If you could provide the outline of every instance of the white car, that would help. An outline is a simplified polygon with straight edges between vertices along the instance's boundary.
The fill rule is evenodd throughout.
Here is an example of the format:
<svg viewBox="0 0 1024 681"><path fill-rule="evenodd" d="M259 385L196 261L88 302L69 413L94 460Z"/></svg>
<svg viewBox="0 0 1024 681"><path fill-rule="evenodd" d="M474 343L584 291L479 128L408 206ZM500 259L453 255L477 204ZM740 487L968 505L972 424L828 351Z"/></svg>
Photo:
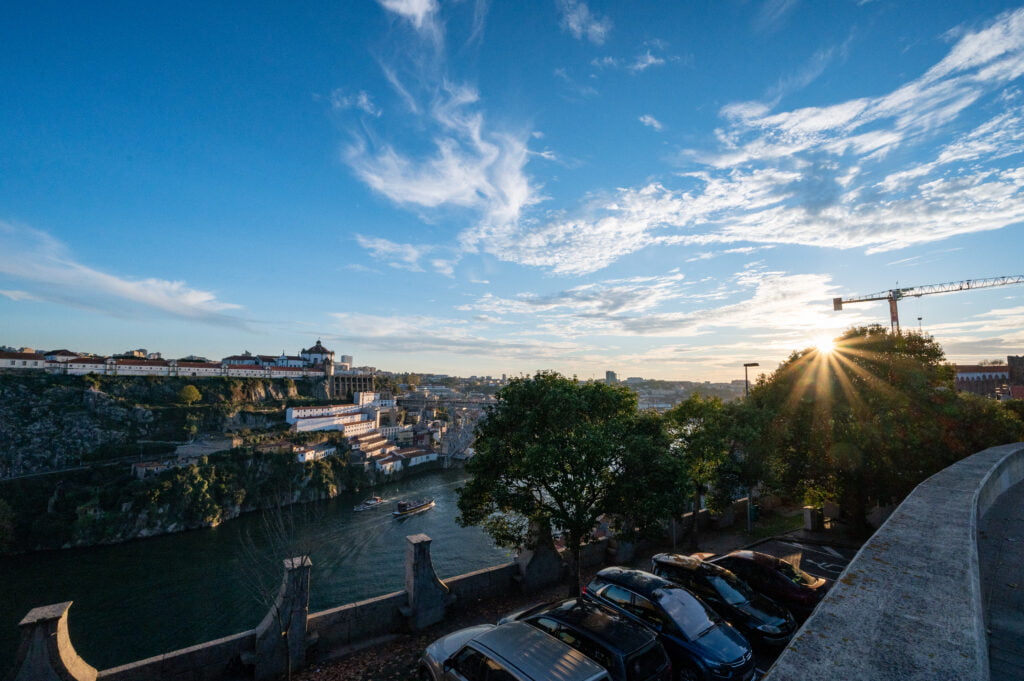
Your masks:
<svg viewBox="0 0 1024 681"><path fill-rule="evenodd" d="M498 626L480 625L460 630L439 639L427 647L419 662L419 677L421 681L610 681L605 669L575 649L523 622L510 622Z"/></svg>

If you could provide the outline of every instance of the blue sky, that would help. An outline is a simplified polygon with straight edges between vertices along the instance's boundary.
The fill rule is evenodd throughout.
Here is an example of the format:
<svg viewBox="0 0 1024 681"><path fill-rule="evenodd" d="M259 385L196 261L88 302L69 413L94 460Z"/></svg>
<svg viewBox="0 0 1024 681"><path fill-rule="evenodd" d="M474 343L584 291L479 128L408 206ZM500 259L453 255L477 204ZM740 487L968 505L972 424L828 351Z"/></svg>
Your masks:
<svg viewBox="0 0 1024 681"><path fill-rule="evenodd" d="M1024 6L1002 2L730 0L676 2L356 0L332 3L20 3L2 10L0 84L0 344L111 353L141 346L168 356L294 352L315 342L385 370L494 375L552 369L586 378L605 374L698 380L741 379L744 361L771 370L791 352L852 325L889 320L885 303L861 303L834 313L830 299L892 288L1024 273ZM954 361L967 362L1024 353L1024 285L902 300L901 321L932 333Z"/></svg>

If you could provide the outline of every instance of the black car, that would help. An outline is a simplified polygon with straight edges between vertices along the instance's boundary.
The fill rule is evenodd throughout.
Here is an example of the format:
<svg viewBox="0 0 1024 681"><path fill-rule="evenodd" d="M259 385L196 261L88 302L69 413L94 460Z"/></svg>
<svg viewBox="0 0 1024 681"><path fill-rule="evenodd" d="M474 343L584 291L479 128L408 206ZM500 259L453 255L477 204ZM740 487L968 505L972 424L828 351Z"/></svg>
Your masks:
<svg viewBox="0 0 1024 681"><path fill-rule="evenodd" d="M605 668L614 681L669 681L671 677L671 663L664 649L652 631L597 603L581 599L569 599L564 601L543 604L510 615L502 619L499 624L514 621L526 622L575 648Z"/></svg>
<svg viewBox="0 0 1024 681"><path fill-rule="evenodd" d="M749 550L733 551L733 552L711 561L735 574L756 590L787 608L801 622L807 619L827 591L828 587L825 579L812 576L790 563L771 555Z"/></svg>
<svg viewBox="0 0 1024 681"><path fill-rule="evenodd" d="M678 679L689 681L749 681L754 676L754 663L751 648L744 637L687 590L651 573L618 567L600 570L584 591L585 597L608 606L655 631L670 657Z"/></svg>
<svg viewBox="0 0 1024 681"><path fill-rule="evenodd" d="M754 590L730 571L717 565L703 561L698 558L676 554L661 553L652 557L652 572L688 589L734 626L739 629L750 642L756 646L775 648L786 645L796 630L795 620L787 610Z"/></svg>

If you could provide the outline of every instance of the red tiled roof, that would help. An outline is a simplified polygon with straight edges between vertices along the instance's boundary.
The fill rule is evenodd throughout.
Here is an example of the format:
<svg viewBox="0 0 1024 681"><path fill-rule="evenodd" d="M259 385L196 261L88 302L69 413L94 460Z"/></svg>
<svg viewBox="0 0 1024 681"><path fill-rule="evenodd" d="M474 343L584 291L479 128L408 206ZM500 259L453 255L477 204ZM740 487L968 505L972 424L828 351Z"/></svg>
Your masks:
<svg viewBox="0 0 1024 681"><path fill-rule="evenodd" d="M222 365L219 363L188 362L178 361L177 363L177 367L199 368L208 368L220 370Z"/></svg>
<svg viewBox="0 0 1024 681"><path fill-rule="evenodd" d="M4 352L0 352L0 359L9 359L32 360L43 360L45 356L36 353Z"/></svg>

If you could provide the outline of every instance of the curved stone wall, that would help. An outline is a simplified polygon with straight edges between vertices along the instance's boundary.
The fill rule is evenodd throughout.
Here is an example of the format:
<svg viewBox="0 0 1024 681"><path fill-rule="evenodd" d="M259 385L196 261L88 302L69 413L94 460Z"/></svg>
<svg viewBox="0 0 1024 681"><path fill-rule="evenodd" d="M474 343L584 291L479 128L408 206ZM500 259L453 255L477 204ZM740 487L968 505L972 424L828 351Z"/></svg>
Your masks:
<svg viewBox="0 0 1024 681"><path fill-rule="evenodd" d="M960 679L985 680L989 678L988 648L977 551L977 522L1001 493L1024 478L1024 442L986 449L941 471L918 486L862 548L766 676L766 681L787 681L857 679L864 681Z"/></svg>

